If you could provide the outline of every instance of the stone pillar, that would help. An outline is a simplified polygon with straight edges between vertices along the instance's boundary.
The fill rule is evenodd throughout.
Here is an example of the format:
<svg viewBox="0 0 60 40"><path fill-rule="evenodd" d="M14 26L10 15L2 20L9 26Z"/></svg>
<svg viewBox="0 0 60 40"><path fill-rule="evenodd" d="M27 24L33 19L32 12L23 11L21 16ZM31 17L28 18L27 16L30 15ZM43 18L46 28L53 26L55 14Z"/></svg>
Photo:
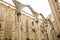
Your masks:
<svg viewBox="0 0 60 40"><path fill-rule="evenodd" d="M58 31L57 35L59 35L60 33L60 21L58 8L55 0L48 0L52 11L54 17L58 30L56 31Z"/></svg>

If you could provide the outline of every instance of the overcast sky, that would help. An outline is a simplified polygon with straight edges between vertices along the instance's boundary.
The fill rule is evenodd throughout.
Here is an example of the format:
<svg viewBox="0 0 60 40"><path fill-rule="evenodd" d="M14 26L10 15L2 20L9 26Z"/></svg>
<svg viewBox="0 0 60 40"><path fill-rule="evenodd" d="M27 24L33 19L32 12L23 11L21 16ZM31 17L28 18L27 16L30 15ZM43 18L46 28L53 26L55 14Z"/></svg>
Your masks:
<svg viewBox="0 0 60 40"><path fill-rule="evenodd" d="M32 7L36 12L41 13L46 17L51 13L51 10L49 5L48 0L17 0L20 2L24 4L28 4L28 5L32 6ZM12 1L13 0L3 0L5 1L13 5L14 5ZM25 9L26 13L28 9L26 7Z"/></svg>

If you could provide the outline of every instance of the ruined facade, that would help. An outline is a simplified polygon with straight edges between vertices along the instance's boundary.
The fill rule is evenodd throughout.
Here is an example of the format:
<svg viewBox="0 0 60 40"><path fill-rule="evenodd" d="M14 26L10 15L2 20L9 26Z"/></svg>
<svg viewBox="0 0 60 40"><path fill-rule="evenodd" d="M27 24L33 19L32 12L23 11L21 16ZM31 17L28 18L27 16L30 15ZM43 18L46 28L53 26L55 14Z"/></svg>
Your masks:
<svg viewBox="0 0 60 40"><path fill-rule="evenodd" d="M36 22L35 18L32 15L26 14L26 12L21 12L21 14L19 14L16 12L16 8L9 4L9 5L8 4L7 5L3 3L0 3L0 40L58 40L57 36L56 36L58 32L58 29L56 24L53 15L51 14L51 15L49 15L47 18L43 18L42 21L41 20L38 22L38 24ZM37 36L37 31L39 32ZM40 28L37 30L37 28ZM57 8L60 9L60 8ZM39 26L37 27L37 26ZM59 6L58 6L59 7ZM59 10L60 11L60 10ZM41 21L41 22L40 21ZM39 37L39 38L38 38Z"/></svg>
<svg viewBox="0 0 60 40"><path fill-rule="evenodd" d="M5 3L0 3L0 40L37 40L37 35L36 31L38 31L37 28L37 25L39 25L38 27L40 27L40 22L38 24L36 23L34 18L31 18L34 16L30 17L25 14L21 13L21 15L19 16L17 15L20 15L16 13L16 9L11 7L10 8L10 4L9 6L4 4Z"/></svg>

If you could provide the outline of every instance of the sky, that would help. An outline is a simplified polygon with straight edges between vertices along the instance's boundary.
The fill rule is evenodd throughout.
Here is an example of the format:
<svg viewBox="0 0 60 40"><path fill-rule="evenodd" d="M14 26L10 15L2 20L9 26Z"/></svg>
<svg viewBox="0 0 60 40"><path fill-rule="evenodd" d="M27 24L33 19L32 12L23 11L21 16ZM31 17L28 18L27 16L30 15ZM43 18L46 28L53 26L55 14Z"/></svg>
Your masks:
<svg viewBox="0 0 60 40"><path fill-rule="evenodd" d="M30 5L36 12L41 13L45 16L43 17L47 17L50 13L51 15L51 10L49 5L48 0L17 0L20 2L27 5ZM12 1L13 0L3 0L6 1L7 3L11 3L9 4L14 5ZM24 8L23 10L29 13L30 13L30 10L28 8Z"/></svg>

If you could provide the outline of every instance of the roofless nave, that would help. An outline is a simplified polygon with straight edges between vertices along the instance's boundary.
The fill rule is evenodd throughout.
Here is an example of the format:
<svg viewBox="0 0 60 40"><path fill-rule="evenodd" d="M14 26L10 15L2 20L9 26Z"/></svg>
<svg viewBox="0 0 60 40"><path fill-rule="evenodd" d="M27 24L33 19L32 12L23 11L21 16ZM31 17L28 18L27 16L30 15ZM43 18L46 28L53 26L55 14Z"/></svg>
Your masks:
<svg viewBox="0 0 60 40"><path fill-rule="evenodd" d="M2 0L0 0L0 40L60 40L60 27L59 26L60 26L60 16L59 13L60 13L60 3L58 2L58 0L48 0L52 11L52 13L46 18L41 13L40 14L34 11L33 8L30 6L29 5L25 5L17 1L17 0L12 0L15 5L15 7ZM26 12L23 11L24 13L21 13L22 8L27 7L30 9L30 11L32 12L33 16L27 13L27 15L26 14L23 14L26 13ZM42 17L42 19L38 19L39 14ZM28 15L30 15L29 17ZM12 7L14 7L12 8ZM9 6L8 5L9 5ZM31 16L32 16L32 17Z"/></svg>

